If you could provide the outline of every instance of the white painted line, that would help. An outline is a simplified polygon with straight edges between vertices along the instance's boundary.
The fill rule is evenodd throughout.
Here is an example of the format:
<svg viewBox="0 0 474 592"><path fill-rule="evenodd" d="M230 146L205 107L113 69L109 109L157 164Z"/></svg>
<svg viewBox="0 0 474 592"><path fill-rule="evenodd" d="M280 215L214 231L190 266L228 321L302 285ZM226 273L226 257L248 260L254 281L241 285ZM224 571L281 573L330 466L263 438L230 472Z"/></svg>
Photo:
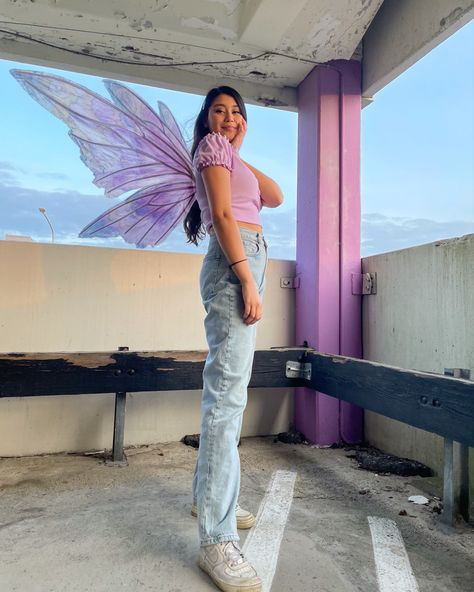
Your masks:
<svg viewBox="0 0 474 592"><path fill-rule="evenodd" d="M391 520L379 517L369 516L368 520L371 532L378 584L380 592L420 592L411 567L401 534L395 522Z"/></svg>
<svg viewBox="0 0 474 592"><path fill-rule="evenodd" d="M254 566L262 581L262 592L270 592L272 583L276 569L280 546L292 501L296 473L287 471L275 471L273 475L269 486L257 513L255 526L251 529L242 548L243 552Z"/></svg>

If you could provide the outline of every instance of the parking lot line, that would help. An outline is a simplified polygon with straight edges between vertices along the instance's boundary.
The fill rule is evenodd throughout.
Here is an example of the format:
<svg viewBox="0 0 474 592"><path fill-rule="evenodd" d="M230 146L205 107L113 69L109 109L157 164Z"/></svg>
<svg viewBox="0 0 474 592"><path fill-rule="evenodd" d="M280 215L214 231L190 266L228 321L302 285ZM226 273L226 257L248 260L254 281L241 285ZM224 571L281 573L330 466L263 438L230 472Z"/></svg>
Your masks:
<svg viewBox="0 0 474 592"><path fill-rule="evenodd" d="M405 548L402 536L395 522L389 519L372 516L368 516L368 520L371 532L378 584L380 592L420 592Z"/></svg>
<svg viewBox="0 0 474 592"><path fill-rule="evenodd" d="M265 496L260 505L256 518L256 523L249 533L242 549L248 558L252 562L263 582L262 592L270 591L276 569L280 546L292 501L296 472L284 471L279 471L274 472Z"/></svg>

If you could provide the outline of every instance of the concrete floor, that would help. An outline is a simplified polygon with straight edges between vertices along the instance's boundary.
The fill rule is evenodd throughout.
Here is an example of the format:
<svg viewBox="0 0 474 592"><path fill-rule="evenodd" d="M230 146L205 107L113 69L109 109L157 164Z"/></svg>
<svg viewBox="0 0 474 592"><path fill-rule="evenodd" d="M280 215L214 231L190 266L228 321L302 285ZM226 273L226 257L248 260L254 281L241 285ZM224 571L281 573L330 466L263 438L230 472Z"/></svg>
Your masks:
<svg viewBox="0 0 474 592"><path fill-rule="evenodd" d="M196 521L190 515L190 485L197 451L178 442L126 450L130 465L120 468L106 466L95 456L63 455L0 459L0 592L103 592L107 591L204 592L216 589L196 565L197 533ZM402 534L420 592L471 592L474 588L474 530L464 524L453 530L442 528L431 506L417 506L408 502L408 495L433 493L431 480L379 475L359 470L347 451L277 443L271 438L243 438L241 447L242 475L241 503L256 513L274 471L280 469L298 472L294 498L284 536L271 592L377 592L378 587L367 515L394 519ZM408 516L399 515L400 510L407 510Z"/></svg>

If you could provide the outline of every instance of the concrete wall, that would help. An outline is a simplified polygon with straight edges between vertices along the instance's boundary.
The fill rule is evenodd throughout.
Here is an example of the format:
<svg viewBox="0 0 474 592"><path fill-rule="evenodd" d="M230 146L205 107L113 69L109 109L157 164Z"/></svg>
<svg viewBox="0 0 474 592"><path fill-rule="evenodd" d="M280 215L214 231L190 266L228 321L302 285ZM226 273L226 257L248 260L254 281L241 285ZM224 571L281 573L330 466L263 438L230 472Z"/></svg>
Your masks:
<svg viewBox="0 0 474 592"><path fill-rule="evenodd" d="M469 368L474 381L474 234L463 237L439 241L430 244L365 258L362 262L363 272L377 272L377 294L363 297L363 358L406 368L443 373L445 368ZM370 443L387 452L421 461L438 472L442 472L443 439L435 435L370 412L365 412L365 436ZM471 448L471 481L474 486L474 455Z"/></svg>
<svg viewBox="0 0 474 592"><path fill-rule="evenodd" d="M163 252L0 241L0 352L111 351L126 345L132 350L207 350L203 325L204 312L199 295L198 279L203 256ZM114 395L68 396L0 399L0 456L11 456L111 448ZM178 440L184 435L199 432L200 391L128 394L125 432L125 444L139 444ZM294 290L280 288L280 276L294 276L295 263L291 261L269 260L263 319L259 322L257 349L294 345ZM251 389L243 426L243 435L262 435L287 430L293 414L292 389Z"/></svg>

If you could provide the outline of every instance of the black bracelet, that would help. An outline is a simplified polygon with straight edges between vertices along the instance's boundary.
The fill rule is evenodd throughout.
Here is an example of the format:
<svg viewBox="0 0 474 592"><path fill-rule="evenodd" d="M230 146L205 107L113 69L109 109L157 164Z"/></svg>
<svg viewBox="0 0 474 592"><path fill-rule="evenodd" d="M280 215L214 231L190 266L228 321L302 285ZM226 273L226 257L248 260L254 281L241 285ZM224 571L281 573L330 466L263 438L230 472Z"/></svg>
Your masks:
<svg viewBox="0 0 474 592"><path fill-rule="evenodd" d="M247 261L247 258L240 260L233 263L228 266L230 268L231 268L238 263L245 261Z"/></svg>

